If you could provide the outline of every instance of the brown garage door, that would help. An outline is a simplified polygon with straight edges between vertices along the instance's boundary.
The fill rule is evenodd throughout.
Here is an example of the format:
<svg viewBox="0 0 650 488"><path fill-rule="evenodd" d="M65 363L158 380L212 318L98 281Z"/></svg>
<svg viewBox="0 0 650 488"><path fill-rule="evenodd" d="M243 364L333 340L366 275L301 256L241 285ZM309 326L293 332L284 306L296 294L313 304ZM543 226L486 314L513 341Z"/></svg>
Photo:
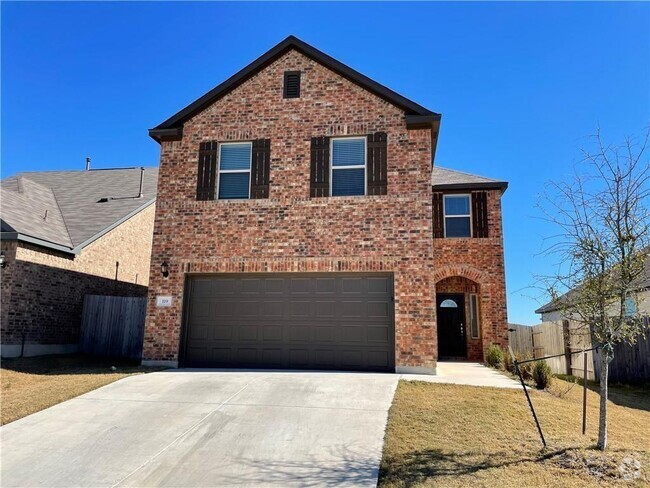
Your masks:
<svg viewBox="0 0 650 488"><path fill-rule="evenodd" d="M188 281L187 288L183 365L193 367L237 367L326 369L392 371L394 367L393 282L392 275L379 274L339 273L316 274L266 274L192 276Z"/></svg>

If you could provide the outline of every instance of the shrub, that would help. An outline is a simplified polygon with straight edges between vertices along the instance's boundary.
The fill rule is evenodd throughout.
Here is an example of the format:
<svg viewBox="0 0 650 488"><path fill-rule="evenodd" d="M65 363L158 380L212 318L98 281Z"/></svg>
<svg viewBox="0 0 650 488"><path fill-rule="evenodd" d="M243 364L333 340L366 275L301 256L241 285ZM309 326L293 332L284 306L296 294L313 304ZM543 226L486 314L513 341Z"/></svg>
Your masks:
<svg viewBox="0 0 650 488"><path fill-rule="evenodd" d="M550 367L545 360L535 361L532 373L533 379L538 389L544 389L548 387L551 381L552 376L552 372Z"/></svg>
<svg viewBox="0 0 650 488"><path fill-rule="evenodd" d="M503 367L504 361L504 353L501 347L495 344L491 344L488 350L487 357L487 361L488 365L494 368L499 369Z"/></svg>
<svg viewBox="0 0 650 488"><path fill-rule="evenodd" d="M530 362L519 365L519 369L524 380L531 380L534 366L534 363ZM527 360L532 359L532 354L527 351L524 356L520 353L515 353L515 358L518 362ZM514 367L514 363L513 361L512 370L513 374L516 374L516 371Z"/></svg>
<svg viewBox="0 0 650 488"><path fill-rule="evenodd" d="M509 349L504 349L504 369L512 374L516 373L514 365L514 358L510 353Z"/></svg>

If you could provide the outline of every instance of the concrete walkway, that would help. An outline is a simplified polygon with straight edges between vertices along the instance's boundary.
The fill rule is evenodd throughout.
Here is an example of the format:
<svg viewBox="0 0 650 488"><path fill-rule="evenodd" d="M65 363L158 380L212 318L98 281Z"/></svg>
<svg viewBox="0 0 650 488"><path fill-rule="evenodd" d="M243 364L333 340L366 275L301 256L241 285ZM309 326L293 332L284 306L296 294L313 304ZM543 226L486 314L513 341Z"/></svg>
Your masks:
<svg viewBox="0 0 650 488"><path fill-rule="evenodd" d="M502 374L479 363L459 362L438 362L437 367L437 375L415 375L405 374L401 375L401 379L410 380L425 381L435 383L443 383L476 386L481 386L503 388L522 388L520 383Z"/></svg>

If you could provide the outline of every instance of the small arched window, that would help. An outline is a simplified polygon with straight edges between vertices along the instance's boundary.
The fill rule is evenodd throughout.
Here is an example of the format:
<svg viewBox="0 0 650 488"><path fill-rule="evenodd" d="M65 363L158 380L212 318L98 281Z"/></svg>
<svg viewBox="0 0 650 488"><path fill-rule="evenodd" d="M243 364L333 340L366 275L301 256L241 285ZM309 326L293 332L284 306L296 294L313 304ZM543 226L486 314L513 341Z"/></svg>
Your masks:
<svg viewBox="0 0 650 488"><path fill-rule="evenodd" d="M458 308L458 307L457 303L453 300L449 299L446 299L442 301L440 305L441 308Z"/></svg>

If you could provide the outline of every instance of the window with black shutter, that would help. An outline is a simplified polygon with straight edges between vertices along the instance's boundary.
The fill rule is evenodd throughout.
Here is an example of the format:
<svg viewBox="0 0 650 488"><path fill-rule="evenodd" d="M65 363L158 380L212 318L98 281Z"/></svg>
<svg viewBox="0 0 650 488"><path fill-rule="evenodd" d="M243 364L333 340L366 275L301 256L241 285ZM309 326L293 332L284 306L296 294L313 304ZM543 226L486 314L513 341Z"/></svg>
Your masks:
<svg viewBox="0 0 650 488"><path fill-rule="evenodd" d="M387 134L383 132L379 132L367 135L367 195L387 195Z"/></svg>
<svg viewBox="0 0 650 488"><path fill-rule="evenodd" d="M489 234L487 200L487 191L477 191L470 194L453 193L445 194L438 192L433 193L432 210L433 238L465 238L469 237L478 238L487 238Z"/></svg>
<svg viewBox="0 0 650 488"><path fill-rule="evenodd" d="M300 98L300 91L301 71L286 71L284 74L284 81L283 98Z"/></svg>
<svg viewBox="0 0 650 488"><path fill-rule="evenodd" d="M217 164L217 157L218 145L217 141L209 141L200 143L198 164L197 177L197 192L196 196L197 200L213 200L215 195Z"/></svg>
<svg viewBox="0 0 650 488"><path fill-rule="evenodd" d="M330 138L325 136L313 137L311 140L311 153L310 176L310 197L329 197L330 159Z"/></svg>

